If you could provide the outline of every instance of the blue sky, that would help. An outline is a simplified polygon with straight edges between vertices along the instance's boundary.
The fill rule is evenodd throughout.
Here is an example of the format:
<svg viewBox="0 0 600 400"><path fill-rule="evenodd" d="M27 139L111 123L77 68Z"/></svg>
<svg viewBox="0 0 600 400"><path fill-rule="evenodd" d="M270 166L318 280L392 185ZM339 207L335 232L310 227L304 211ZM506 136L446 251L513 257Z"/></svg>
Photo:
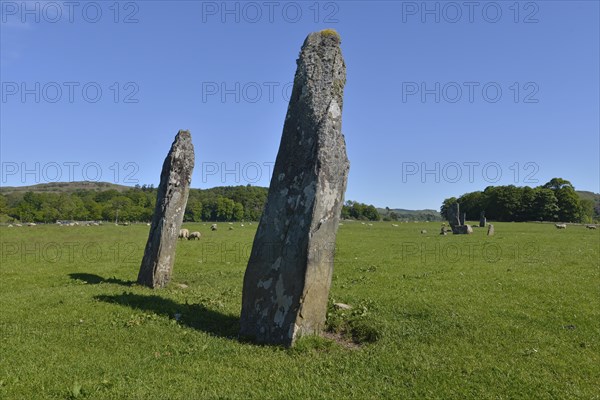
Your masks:
<svg viewBox="0 0 600 400"><path fill-rule="evenodd" d="M538 186L557 176L570 180L577 189L600 192L599 61L600 14L598 1L394 2L390 1L224 2L179 1L95 2L1 1L0 75L2 94L0 107L2 186L89 179L125 184L158 184L162 162L178 129L191 130L197 156L192 188L239 184L268 185L280 139L298 52L307 33L331 27L340 32L347 69L343 125L351 167L346 198L385 207L413 209L438 208L445 198L502 184Z"/></svg>

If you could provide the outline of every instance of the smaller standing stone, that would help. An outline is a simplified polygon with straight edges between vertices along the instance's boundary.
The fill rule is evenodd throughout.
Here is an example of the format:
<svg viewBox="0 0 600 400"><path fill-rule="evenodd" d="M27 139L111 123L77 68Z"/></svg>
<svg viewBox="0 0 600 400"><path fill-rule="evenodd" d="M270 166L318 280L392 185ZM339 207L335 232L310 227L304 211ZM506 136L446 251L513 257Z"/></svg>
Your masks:
<svg viewBox="0 0 600 400"><path fill-rule="evenodd" d="M158 190L156 203L148 238L138 276L137 283L153 288L164 287L170 280L175 259L175 252L178 239L188 198L195 155L190 133L186 131L179 131L163 164Z"/></svg>
<svg viewBox="0 0 600 400"><path fill-rule="evenodd" d="M487 236L493 236L494 234L494 226L493 224L489 224L488 227Z"/></svg>

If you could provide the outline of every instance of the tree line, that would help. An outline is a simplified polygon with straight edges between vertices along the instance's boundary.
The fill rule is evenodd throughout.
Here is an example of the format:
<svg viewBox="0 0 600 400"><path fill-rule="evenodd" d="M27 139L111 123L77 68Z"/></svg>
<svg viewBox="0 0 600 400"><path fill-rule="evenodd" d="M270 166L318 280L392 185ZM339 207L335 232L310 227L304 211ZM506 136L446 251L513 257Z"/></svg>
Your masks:
<svg viewBox="0 0 600 400"><path fill-rule="evenodd" d="M523 187L517 187L513 185L503 186L489 186L483 191L477 191L464 194L458 198L452 197L444 200L440 210L442 216L447 220L449 207L458 202L461 214L466 213L467 220L479 220L481 212L485 212L486 218L496 221L554 221L588 223L600 218L600 205L590 200L580 198L571 182L561 178L554 178L544 185L533 188L527 186Z"/></svg>
<svg viewBox="0 0 600 400"><path fill-rule="evenodd" d="M59 220L82 221L149 222L152 218L156 202L157 189L150 185L137 186L126 190L93 190L79 189L72 191L53 192L35 191L0 194L0 222L14 221L44 223L53 223ZM237 221L259 221L269 192L267 188L248 185L246 186L216 187L209 189L190 189L189 196L184 216L185 222L218 221L230 222ZM347 200L340 215L344 219L370 220L374 222L382 217L374 206Z"/></svg>

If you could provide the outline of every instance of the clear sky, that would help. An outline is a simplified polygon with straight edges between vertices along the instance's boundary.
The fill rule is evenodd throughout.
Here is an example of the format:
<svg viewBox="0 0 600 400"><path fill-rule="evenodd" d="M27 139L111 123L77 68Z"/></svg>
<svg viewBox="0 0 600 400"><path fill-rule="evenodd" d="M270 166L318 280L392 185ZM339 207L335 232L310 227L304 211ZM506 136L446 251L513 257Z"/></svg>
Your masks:
<svg viewBox="0 0 600 400"><path fill-rule="evenodd" d="M348 72L342 123L351 165L346 198L384 207L414 209L439 208L445 198L501 184L538 186L557 176L570 180L578 190L600 192L599 61L599 1L405 2L401 1L247 2L159 1L117 2L1 1L1 138L2 186L16 186L58 181L98 180L122 184L158 184L162 162L178 129L190 129L196 150L196 165L191 186L195 188L243 184L267 186L279 144L298 52L308 33L330 27L339 31Z"/></svg>

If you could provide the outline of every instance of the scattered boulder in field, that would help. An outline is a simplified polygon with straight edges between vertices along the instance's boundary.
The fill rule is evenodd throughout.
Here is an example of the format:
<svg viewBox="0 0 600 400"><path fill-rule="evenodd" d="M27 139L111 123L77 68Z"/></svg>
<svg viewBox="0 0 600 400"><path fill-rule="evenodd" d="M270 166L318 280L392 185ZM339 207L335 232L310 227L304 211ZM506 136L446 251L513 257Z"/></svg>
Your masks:
<svg viewBox="0 0 600 400"><path fill-rule="evenodd" d="M453 233L460 234L472 234L473 232L473 230L471 226L467 224L465 225L460 225L455 227L456 231Z"/></svg>
<svg viewBox="0 0 600 400"><path fill-rule="evenodd" d="M170 280L175 259L176 244L188 198L195 156L191 136L188 131L179 131L163 164L155 209L138 277L137 282L152 288L164 287Z"/></svg>
<svg viewBox="0 0 600 400"><path fill-rule="evenodd" d="M339 36L335 31L327 30L310 34L304 42L297 64L297 69L280 145L270 184L267 201L256 233L252 250L244 278L240 335L262 343L292 345L299 336L321 333L325 325L328 297L332 277L335 242L349 169L345 141L341 132L344 85L346 81L346 67L341 53Z"/></svg>
<svg viewBox="0 0 600 400"><path fill-rule="evenodd" d="M348 310L352 309L352 306L349 305L344 303L334 303L333 306L337 309L344 310Z"/></svg>

